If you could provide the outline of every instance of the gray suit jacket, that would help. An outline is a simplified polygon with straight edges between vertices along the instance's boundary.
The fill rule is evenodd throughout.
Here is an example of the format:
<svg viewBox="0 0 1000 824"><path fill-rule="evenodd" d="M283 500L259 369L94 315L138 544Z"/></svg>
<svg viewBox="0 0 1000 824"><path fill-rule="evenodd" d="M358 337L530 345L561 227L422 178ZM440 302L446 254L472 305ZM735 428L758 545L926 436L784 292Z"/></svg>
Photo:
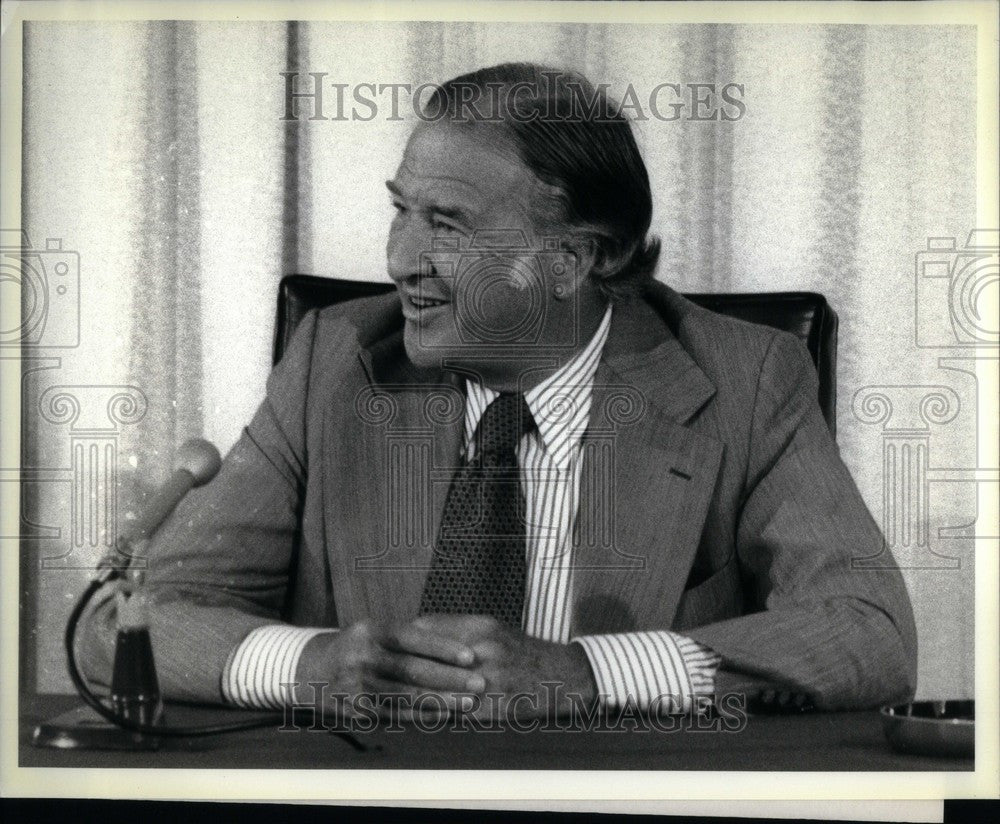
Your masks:
<svg viewBox="0 0 1000 824"><path fill-rule="evenodd" d="M904 583L896 568L860 569L851 560L879 554L884 542L840 457L816 402L816 374L806 351L793 336L703 310L657 283L645 295L617 305L595 384L573 551L572 632L579 634L670 628L682 632L723 655L720 690L774 683L810 695L820 707L862 707L909 697L915 688L916 632ZM253 628L280 620L311 626L344 626L364 618L401 622L416 615L450 477L461 449L463 382L456 374L416 368L404 355L399 298L395 294L343 304L307 315L268 383L267 397L212 483L189 494L152 542L147 580L152 604L152 629L162 687L169 697L217 702L227 656ZM82 656L90 677L107 681L115 635L113 600L92 611L81 636Z"/></svg>

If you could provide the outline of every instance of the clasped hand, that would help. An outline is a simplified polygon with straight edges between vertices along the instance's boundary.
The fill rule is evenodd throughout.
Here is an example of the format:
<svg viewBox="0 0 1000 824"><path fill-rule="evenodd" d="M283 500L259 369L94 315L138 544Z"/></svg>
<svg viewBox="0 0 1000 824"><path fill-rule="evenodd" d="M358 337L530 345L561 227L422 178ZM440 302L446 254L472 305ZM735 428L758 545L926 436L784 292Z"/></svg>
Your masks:
<svg viewBox="0 0 1000 824"><path fill-rule="evenodd" d="M363 620L337 632L313 637L305 648L299 662L295 680L344 699L349 713L352 701L365 697L383 717L409 717L461 712L480 717L502 718L558 715L567 712L573 700L591 704L596 698L596 686L588 659L579 645L547 642L508 627L487 616L461 615L424 615L402 625L385 625Z"/></svg>

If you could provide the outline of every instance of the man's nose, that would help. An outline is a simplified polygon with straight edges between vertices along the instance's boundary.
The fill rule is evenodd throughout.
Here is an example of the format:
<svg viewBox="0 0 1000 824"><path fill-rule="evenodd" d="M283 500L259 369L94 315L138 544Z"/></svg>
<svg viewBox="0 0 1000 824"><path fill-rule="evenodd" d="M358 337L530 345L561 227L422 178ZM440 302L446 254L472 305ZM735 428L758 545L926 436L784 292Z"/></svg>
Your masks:
<svg viewBox="0 0 1000 824"><path fill-rule="evenodd" d="M429 228L425 229L419 225L419 221L410 220L400 226L394 226L390 231L387 247L387 265L389 277L398 282L423 275L433 274L434 270L430 261L432 249L432 234Z"/></svg>

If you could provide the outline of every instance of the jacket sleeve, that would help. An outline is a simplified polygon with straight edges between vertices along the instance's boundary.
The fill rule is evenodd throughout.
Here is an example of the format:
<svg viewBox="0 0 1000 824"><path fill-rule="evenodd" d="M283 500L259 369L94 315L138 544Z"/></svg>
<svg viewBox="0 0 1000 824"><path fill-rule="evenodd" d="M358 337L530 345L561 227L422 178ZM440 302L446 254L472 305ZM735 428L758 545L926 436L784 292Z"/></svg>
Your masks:
<svg viewBox="0 0 1000 824"><path fill-rule="evenodd" d="M761 370L753 412L746 483L737 532L737 556L762 611L686 631L688 636L720 653L723 660L716 684L717 693L774 687L806 695L820 708L861 708L906 699L914 693L916 677L916 632L906 587L879 530L842 461L816 401L816 374L805 348L793 338L780 333L773 338ZM879 565L854 563L856 559L879 555Z"/></svg>
<svg viewBox="0 0 1000 824"><path fill-rule="evenodd" d="M167 698L215 703L221 700L221 678L229 655L246 635L257 627L278 622L285 599L290 564L296 547L307 468L305 421L310 369L317 321L315 311L303 318L285 355L268 379L266 397L225 460L218 475L208 484L189 493L155 535L149 546L145 588L150 610L150 628L161 689ZM107 598L85 616L78 642L78 653L86 675L97 682L109 683L116 631L114 598Z"/></svg>

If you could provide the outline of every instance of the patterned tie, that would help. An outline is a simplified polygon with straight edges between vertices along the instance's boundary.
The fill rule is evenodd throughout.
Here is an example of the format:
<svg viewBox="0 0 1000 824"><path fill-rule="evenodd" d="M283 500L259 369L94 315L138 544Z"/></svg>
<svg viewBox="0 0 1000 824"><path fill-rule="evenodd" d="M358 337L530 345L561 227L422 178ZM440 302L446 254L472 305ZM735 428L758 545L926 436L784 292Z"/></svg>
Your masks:
<svg viewBox="0 0 1000 824"><path fill-rule="evenodd" d="M420 614L436 613L489 615L515 628L521 627L526 571L526 527L516 451L520 438L535 426L523 394L499 394L485 410L478 426L475 457L457 470L447 494L438 541L421 599Z"/></svg>

